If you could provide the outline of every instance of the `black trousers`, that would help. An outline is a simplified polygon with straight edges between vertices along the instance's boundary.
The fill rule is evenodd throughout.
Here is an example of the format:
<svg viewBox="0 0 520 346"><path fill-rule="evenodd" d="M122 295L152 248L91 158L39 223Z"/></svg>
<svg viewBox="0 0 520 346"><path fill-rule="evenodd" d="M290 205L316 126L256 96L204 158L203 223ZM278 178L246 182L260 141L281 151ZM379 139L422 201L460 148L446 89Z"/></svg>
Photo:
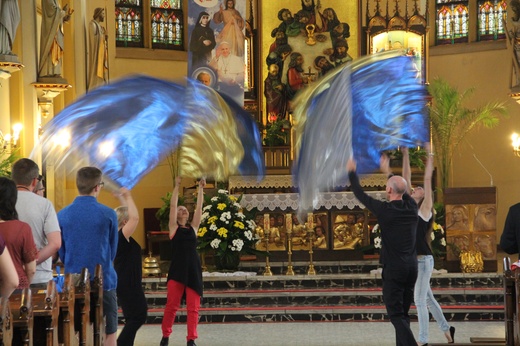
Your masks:
<svg viewBox="0 0 520 346"><path fill-rule="evenodd" d="M406 266L400 265L393 266L389 265L385 265L382 272L383 284L383 299L391 322L395 328L396 342L397 346L417 346L413 333L410 328L410 323L409 310L413 300L413 291L417 276L417 263Z"/></svg>
<svg viewBox="0 0 520 346"><path fill-rule="evenodd" d="M134 345L135 336L139 328L146 322L147 314L147 304L143 289L140 286L132 289L117 289L117 295L119 303L122 309L125 320L125 325L118 338L117 341L118 346L130 346Z"/></svg>

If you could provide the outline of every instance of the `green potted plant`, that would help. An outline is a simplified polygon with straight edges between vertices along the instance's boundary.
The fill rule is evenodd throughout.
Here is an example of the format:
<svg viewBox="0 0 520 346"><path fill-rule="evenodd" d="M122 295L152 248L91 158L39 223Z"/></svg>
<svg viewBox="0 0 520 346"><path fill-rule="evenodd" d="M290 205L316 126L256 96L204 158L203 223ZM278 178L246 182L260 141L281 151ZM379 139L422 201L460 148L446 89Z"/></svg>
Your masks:
<svg viewBox="0 0 520 346"><path fill-rule="evenodd" d="M282 146L287 144L290 132L290 123L287 119L279 118L273 122L269 123L265 126L265 135L263 140L263 144L267 146Z"/></svg>
<svg viewBox="0 0 520 346"><path fill-rule="evenodd" d="M426 157L426 152L421 146L416 148L409 148L409 153L410 167L417 167L424 170L424 161ZM391 161L391 165L394 167L402 167L402 152L399 148L388 152L388 155Z"/></svg>
<svg viewBox="0 0 520 346"><path fill-rule="evenodd" d="M19 158L16 154L16 150L8 151L6 144L6 141L0 131L0 176L7 177L11 177L11 170L12 164Z"/></svg>
<svg viewBox="0 0 520 346"><path fill-rule="evenodd" d="M474 109L468 108L464 104L466 100L473 92L475 88L470 88L464 91L460 92L445 81L439 78L435 78L428 87L433 102L429 105L431 126L431 131L435 153L436 166L438 167L440 178L440 188L443 190L449 186L453 155L455 151L468 134L483 127L491 129L497 126L499 122L499 115L506 115L506 109L503 103L493 102L488 103L483 106Z"/></svg>
<svg viewBox="0 0 520 346"><path fill-rule="evenodd" d="M166 196L160 198L163 202L163 204L159 210L157 211L155 215L160 224L160 227L162 231L166 231L169 229L168 224L169 224L170 204L172 193L173 192L167 192ZM184 198L179 196L178 201L178 205L183 205L184 203Z"/></svg>

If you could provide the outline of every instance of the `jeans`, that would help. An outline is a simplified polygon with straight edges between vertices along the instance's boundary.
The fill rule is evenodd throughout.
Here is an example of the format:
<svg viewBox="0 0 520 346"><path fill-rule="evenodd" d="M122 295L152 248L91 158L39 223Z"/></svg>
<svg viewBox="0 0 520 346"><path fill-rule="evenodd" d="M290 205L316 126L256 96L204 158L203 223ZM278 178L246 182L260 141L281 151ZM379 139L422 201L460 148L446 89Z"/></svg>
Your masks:
<svg viewBox="0 0 520 346"><path fill-rule="evenodd" d="M444 315L441 308L435 299L430 286L430 280L434 265L434 261L433 256L429 255L424 256L419 256L418 261L418 275L414 291L414 298L418 317L419 327L419 333L418 342L422 344L428 343L429 327L429 317L428 308L440 329L444 332L448 332L450 327Z"/></svg>

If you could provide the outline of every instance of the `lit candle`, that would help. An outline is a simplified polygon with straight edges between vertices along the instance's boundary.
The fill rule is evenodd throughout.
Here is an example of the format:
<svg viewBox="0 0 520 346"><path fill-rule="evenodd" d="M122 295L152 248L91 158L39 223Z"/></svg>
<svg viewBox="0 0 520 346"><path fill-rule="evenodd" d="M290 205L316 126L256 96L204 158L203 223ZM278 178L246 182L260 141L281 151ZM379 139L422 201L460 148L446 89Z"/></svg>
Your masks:
<svg viewBox="0 0 520 346"><path fill-rule="evenodd" d="M286 214L285 217L285 223L286 229L287 231L292 230L292 215L290 214Z"/></svg>
<svg viewBox="0 0 520 346"><path fill-rule="evenodd" d="M269 214L264 214L264 230L269 230L270 226L270 219Z"/></svg>
<svg viewBox="0 0 520 346"><path fill-rule="evenodd" d="M314 224L313 213L308 213L307 219L308 227L308 228L312 229L314 228Z"/></svg>

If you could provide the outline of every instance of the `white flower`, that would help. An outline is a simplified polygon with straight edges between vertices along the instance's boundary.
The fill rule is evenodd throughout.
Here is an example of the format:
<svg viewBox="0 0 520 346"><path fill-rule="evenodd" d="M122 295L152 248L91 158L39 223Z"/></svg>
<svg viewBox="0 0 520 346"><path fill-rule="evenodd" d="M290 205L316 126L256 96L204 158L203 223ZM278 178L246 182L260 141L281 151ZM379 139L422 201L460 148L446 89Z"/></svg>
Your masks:
<svg viewBox="0 0 520 346"><path fill-rule="evenodd" d="M441 241L441 245L446 246L447 245L446 242L445 238L442 238Z"/></svg>
<svg viewBox="0 0 520 346"><path fill-rule="evenodd" d="M223 189L219 189L218 192L218 194L228 194L228 191Z"/></svg>
<svg viewBox="0 0 520 346"><path fill-rule="evenodd" d="M218 201L218 197L215 196L211 198L211 201L214 202Z"/></svg>
<svg viewBox="0 0 520 346"><path fill-rule="evenodd" d="M231 214L228 210L227 212L223 212L220 217L220 220L224 222L225 222L230 219L231 219Z"/></svg>
<svg viewBox="0 0 520 346"><path fill-rule="evenodd" d="M374 226L372 230L372 233L378 233L380 231L379 226L379 224L378 224L374 225Z"/></svg>
<svg viewBox="0 0 520 346"><path fill-rule="evenodd" d="M251 230L255 230L256 228L256 223L252 220L246 220L247 227Z"/></svg>
<svg viewBox="0 0 520 346"><path fill-rule="evenodd" d="M213 249L217 249L219 246L221 242L221 240L217 238L215 238L210 244Z"/></svg>
<svg viewBox="0 0 520 346"><path fill-rule="evenodd" d="M203 211L206 211L211 209L212 207L212 205L210 204L206 206L203 208Z"/></svg>
<svg viewBox="0 0 520 346"><path fill-rule="evenodd" d="M217 229L217 227L215 223L212 223L209 228L211 231L216 231Z"/></svg>
<svg viewBox="0 0 520 346"><path fill-rule="evenodd" d="M244 234L248 240L252 240L253 236L253 233L252 232L248 230L249 231L245 231Z"/></svg>
<svg viewBox="0 0 520 346"><path fill-rule="evenodd" d="M236 216L243 220L245 217L245 215L243 213L239 212L235 214L237 215Z"/></svg>
<svg viewBox="0 0 520 346"><path fill-rule="evenodd" d="M239 239L236 239L232 241L233 246L236 247L237 250L236 251L241 251L244 244L243 240ZM234 251L236 250L232 250Z"/></svg>
<svg viewBox="0 0 520 346"><path fill-rule="evenodd" d="M239 203L235 202L234 204L233 202L233 206L237 208L239 211L242 207ZM242 214L243 215L242 213L238 213L238 214Z"/></svg>
<svg viewBox="0 0 520 346"><path fill-rule="evenodd" d="M375 239L374 237L374 247L377 248L382 248L381 242L381 238L380 237L376 237Z"/></svg>
<svg viewBox="0 0 520 346"><path fill-rule="evenodd" d="M209 216L209 213L208 212L204 212L201 217L201 222L205 221Z"/></svg>
<svg viewBox="0 0 520 346"><path fill-rule="evenodd" d="M432 241L435 240L435 233L433 232L431 232L431 239Z"/></svg>

